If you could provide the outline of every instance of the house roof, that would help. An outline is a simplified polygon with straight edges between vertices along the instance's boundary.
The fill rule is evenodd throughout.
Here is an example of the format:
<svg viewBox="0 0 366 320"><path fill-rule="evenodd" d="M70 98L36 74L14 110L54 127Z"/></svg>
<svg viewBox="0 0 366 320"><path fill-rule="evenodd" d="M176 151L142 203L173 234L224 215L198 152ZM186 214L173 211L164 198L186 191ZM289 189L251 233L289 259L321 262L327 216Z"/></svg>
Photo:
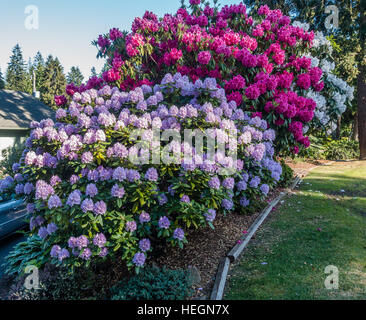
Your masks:
<svg viewBox="0 0 366 320"><path fill-rule="evenodd" d="M29 129L31 121L40 121L43 119L54 117L54 111L37 99L30 95L25 93L9 90L0 90L0 130L5 129L16 130Z"/></svg>

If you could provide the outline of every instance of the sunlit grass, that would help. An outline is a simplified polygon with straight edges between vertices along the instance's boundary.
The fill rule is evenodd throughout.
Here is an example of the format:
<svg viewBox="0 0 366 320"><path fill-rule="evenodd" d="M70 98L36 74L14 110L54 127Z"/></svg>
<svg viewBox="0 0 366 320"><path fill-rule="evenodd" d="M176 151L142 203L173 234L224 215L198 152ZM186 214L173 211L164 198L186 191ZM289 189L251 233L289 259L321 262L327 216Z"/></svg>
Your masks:
<svg viewBox="0 0 366 320"><path fill-rule="evenodd" d="M331 166L323 166L316 169L306 177L298 191L290 197L286 198L281 207L275 212L258 232L255 239L249 246L240 263L235 267L226 291L225 299L366 299L366 162L348 162L336 163ZM324 285L324 281L327 276L323 271L327 265L333 265L339 268L339 290L327 290Z"/></svg>

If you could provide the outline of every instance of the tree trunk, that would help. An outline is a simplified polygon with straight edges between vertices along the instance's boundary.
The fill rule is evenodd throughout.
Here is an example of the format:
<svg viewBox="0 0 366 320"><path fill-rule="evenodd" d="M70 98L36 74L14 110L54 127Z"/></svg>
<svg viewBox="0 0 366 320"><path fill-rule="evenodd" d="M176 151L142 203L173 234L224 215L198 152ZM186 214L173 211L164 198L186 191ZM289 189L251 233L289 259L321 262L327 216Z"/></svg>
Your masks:
<svg viewBox="0 0 366 320"><path fill-rule="evenodd" d="M366 85L365 72L365 68L363 67L358 77L358 131L359 135L360 155L360 159L362 160L366 160Z"/></svg>
<svg viewBox="0 0 366 320"><path fill-rule="evenodd" d="M366 17L365 13L366 7L366 0L362 0L360 4L360 38L361 50L358 55L358 59L359 67L360 72L358 76L358 124L360 152L360 160L366 160L366 68L364 59L366 55L366 31L365 33L366 25Z"/></svg>
<svg viewBox="0 0 366 320"><path fill-rule="evenodd" d="M337 120L337 127L336 134L336 138L338 141L341 137L341 117L339 116Z"/></svg>
<svg viewBox="0 0 366 320"><path fill-rule="evenodd" d="M358 113L356 112L354 119L353 128L352 139L356 141L358 141Z"/></svg>

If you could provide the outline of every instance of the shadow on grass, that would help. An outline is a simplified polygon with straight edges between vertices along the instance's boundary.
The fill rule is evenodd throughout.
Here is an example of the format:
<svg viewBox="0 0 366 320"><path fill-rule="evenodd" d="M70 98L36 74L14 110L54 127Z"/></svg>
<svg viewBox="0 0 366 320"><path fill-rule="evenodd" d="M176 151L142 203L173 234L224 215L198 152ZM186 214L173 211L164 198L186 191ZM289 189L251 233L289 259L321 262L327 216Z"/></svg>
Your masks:
<svg viewBox="0 0 366 320"><path fill-rule="evenodd" d="M227 290L226 299L356 299L366 299L366 221L364 217L366 194L366 178L357 177L357 167L339 174L314 171L310 176L304 179L298 193L286 199L284 205L271 215L269 219L259 231L240 262L233 271ZM330 291L325 288L324 281L327 276L324 269L329 265L335 265L339 270L339 290ZM337 200L328 196L344 195ZM358 196L357 200L349 198Z"/></svg>
<svg viewBox="0 0 366 320"><path fill-rule="evenodd" d="M361 177L351 177L344 175L331 174L321 173L317 173L308 177L306 180L306 189L310 190L314 190L314 188L318 188L326 194L333 196L361 197L366 197L366 178Z"/></svg>

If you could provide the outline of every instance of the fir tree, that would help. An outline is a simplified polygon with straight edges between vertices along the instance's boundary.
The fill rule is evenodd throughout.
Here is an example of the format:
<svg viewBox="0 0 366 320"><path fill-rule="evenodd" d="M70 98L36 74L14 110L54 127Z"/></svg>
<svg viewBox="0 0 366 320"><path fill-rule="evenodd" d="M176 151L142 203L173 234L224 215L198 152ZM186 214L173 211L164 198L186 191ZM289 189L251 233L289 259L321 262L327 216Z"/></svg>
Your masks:
<svg viewBox="0 0 366 320"><path fill-rule="evenodd" d="M96 73L96 68L93 66L91 69L91 76L89 77L94 77L98 76L97 71Z"/></svg>
<svg viewBox="0 0 366 320"><path fill-rule="evenodd" d="M24 92L26 92L30 94L32 94L33 90L33 72L34 66L33 68L32 60L29 58L26 70L25 80L24 78L25 83Z"/></svg>
<svg viewBox="0 0 366 320"><path fill-rule="evenodd" d="M106 61L99 75L100 76L102 76L104 72L108 71L111 67L109 63L107 62Z"/></svg>
<svg viewBox="0 0 366 320"><path fill-rule="evenodd" d="M0 70L0 90L4 89L5 87L5 81L3 77L3 75L1 69Z"/></svg>
<svg viewBox="0 0 366 320"><path fill-rule="evenodd" d="M40 91L40 89L42 86L43 75L45 68L45 62L43 57L39 50L33 60L33 66L35 74L36 80L36 87L37 91Z"/></svg>
<svg viewBox="0 0 366 320"><path fill-rule="evenodd" d="M47 59L46 64L45 62L45 67L41 81L42 85L40 89L41 93L41 100L46 104L53 108L56 108L56 105L54 101L54 95L61 95L65 93L66 80L65 76L63 72L63 68L58 58L53 58L51 54Z"/></svg>
<svg viewBox="0 0 366 320"><path fill-rule="evenodd" d="M6 89L18 91L27 92L27 71L25 62L23 58L22 52L18 43L12 50L12 55L8 64L6 75Z"/></svg>
<svg viewBox="0 0 366 320"><path fill-rule="evenodd" d="M74 83L76 86L80 86L82 83L84 79L84 77L81 72L79 68L80 67L75 67L73 66L70 71L67 75L67 81L70 85L70 83Z"/></svg>

